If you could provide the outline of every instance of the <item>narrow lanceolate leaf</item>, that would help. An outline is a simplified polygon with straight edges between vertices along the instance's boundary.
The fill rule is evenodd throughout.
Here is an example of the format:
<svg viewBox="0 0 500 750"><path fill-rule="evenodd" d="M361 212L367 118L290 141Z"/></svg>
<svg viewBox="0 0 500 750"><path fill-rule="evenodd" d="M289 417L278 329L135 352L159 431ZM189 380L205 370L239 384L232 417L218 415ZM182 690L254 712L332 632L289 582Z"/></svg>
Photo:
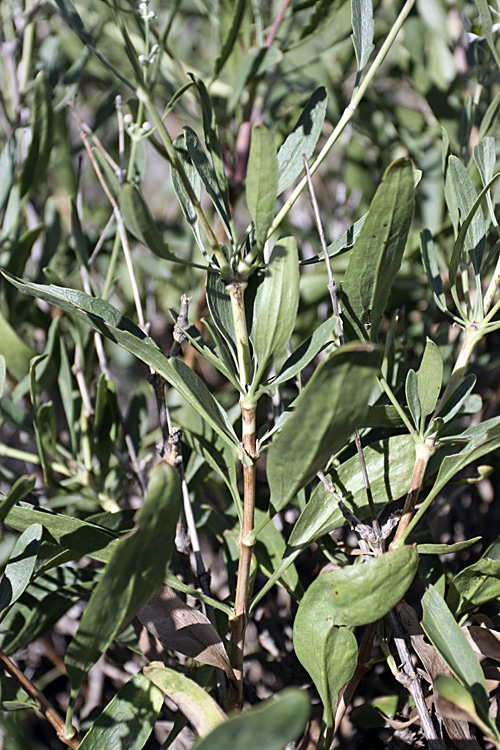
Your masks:
<svg viewBox="0 0 500 750"><path fill-rule="evenodd" d="M448 161L453 188L455 193L460 216L460 223L463 224L464 220L473 207L478 197L476 190L467 169L459 159L452 155ZM475 213L471 221L465 237L465 248L468 252L473 262L475 273L479 272L485 245L486 229L484 218L480 207Z"/></svg>
<svg viewBox="0 0 500 750"><path fill-rule="evenodd" d="M22 595L29 583L34 570L42 536L42 527L38 524L33 524L24 531L16 542L0 582L0 614Z"/></svg>
<svg viewBox="0 0 500 750"><path fill-rule="evenodd" d="M443 285L437 259L437 251L433 241L431 232L426 228L421 234L421 241L422 255L428 280L434 296L435 302L441 311L447 313L446 297L443 290Z"/></svg>
<svg viewBox="0 0 500 750"><path fill-rule="evenodd" d="M36 76L34 84L34 121L32 125L32 138L21 177L21 195L25 195L30 191L34 190L45 176L50 157L54 133L52 104L51 99L51 89L45 74L42 69Z"/></svg>
<svg viewBox="0 0 500 750"><path fill-rule="evenodd" d="M132 677L119 691L94 722L89 730L79 745L80 750L101 750L105 747L109 750L141 750L151 734L164 701L164 695L162 691L153 685L145 675L139 672Z"/></svg>
<svg viewBox="0 0 500 750"><path fill-rule="evenodd" d="M177 262L177 258L169 249L163 240L163 238L151 215L140 190L137 186L130 183L124 183L120 188L120 208L124 222L127 228L133 235L156 255L162 258Z"/></svg>
<svg viewBox="0 0 500 750"><path fill-rule="evenodd" d="M338 337L339 323L339 318L333 317L323 322L306 341L302 343L284 363L278 375L271 381L271 385L276 386L291 379L305 368L319 353L328 344L334 342Z"/></svg>
<svg viewBox="0 0 500 750"><path fill-rule="evenodd" d="M257 362L254 379L255 384L259 383L273 355L279 355L285 350L294 329L299 300L299 267L296 241L294 237L283 237L275 244L265 271L264 279L258 286L254 304L254 311L251 337Z"/></svg>
<svg viewBox="0 0 500 750"><path fill-rule="evenodd" d="M180 360L166 357L151 338L129 319L121 314L116 308L103 300L92 297L82 292L53 285L43 285L21 280L4 270L0 270L4 277L20 291L45 300L78 318L144 362L165 378L206 420L216 432L222 436L227 443L231 445L237 456L242 455L239 442L229 419L203 382L191 369Z"/></svg>
<svg viewBox="0 0 500 750"><path fill-rule="evenodd" d="M270 750L283 750L302 735L310 713L310 703L306 692L295 688L290 688L277 693L274 697L240 714L235 715L216 728L196 745L196 750L249 750L249 747Z"/></svg>
<svg viewBox="0 0 500 750"><path fill-rule="evenodd" d="M391 289L401 264L413 214L414 202L414 183L412 166L410 160L399 160L392 163L385 172L382 182L375 194L368 213L353 249L342 287L342 294L346 331L350 337L365 338L369 335L375 341Z"/></svg>
<svg viewBox="0 0 500 750"><path fill-rule="evenodd" d="M117 544L110 560L83 614L77 631L66 652L65 662L72 685L74 696L91 666L95 663L108 647L114 638L156 591L162 583L165 569L174 548L175 530L180 508L180 485L177 471L165 463L160 463L152 470L146 498L137 518L136 528Z"/></svg>
<svg viewBox="0 0 500 750"><path fill-rule="evenodd" d="M4 521L9 511L31 491L35 485L36 479L31 476L21 476L16 481L0 505L0 522Z"/></svg>
<svg viewBox="0 0 500 750"><path fill-rule="evenodd" d="M489 183L493 176L496 159L495 137L485 137L473 148L473 157L480 173L483 186Z"/></svg>
<svg viewBox="0 0 500 750"><path fill-rule="evenodd" d="M454 719L458 721L467 721L479 727L494 743L498 747L498 741L497 733L492 726L485 723L479 716L476 710L473 698L469 690L453 678L447 675L440 674L436 676L434 683L434 687L437 694L436 706L440 716ZM456 744L461 743L465 743L470 744L465 740L459 739Z"/></svg>
<svg viewBox="0 0 500 750"><path fill-rule="evenodd" d="M489 705L487 688L482 668L470 644L443 599L434 587L430 586L425 593L422 602L424 614L422 622L422 628L432 644L454 674L470 692L473 697L476 708L481 719L488 721L488 711Z"/></svg>
<svg viewBox="0 0 500 750"><path fill-rule="evenodd" d="M358 71L362 72L374 47L373 42L374 27L373 8L372 0L352 0L351 5L351 16L353 32L352 36L354 48L358 65Z"/></svg>
<svg viewBox="0 0 500 750"><path fill-rule="evenodd" d="M203 737L227 720L227 716L211 696L199 685L181 673L165 667L159 662L154 662L144 668L144 674L156 688L176 704L180 710L188 720L198 736Z"/></svg>
<svg viewBox="0 0 500 750"><path fill-rule="evenodd" d="M278 185L278 165L274 140L271 132L264 125L258 125L253 128L252 134L246 179L246 199L248 208L255 227L256 240L258 248L262 248L266 240L268 230L274 217Z"/></svg>
<svg viewBox="0 0 500 750"><path fill-rule="evenodd" d="M418 394L422 412L422 424L425 417L433 413L437 403L442 383L443 367L443 363L439 347L428 338L417 377Z"/></svg>
<svg viewBox="0 0 500 750"><path fill-rule="evenodd" d="M201 252L207 256L201 235L197 214L192 201L178 170L171 164L170 169L172 184L175 193L180 205L185 218L193 233L196 242ZM193 165L189 156L185 140L185 133L178 136L174 142L174 146L177 152L178 156L195 197L199 201L201 197L201 180L197 171Z"/></svg>
<svg viewBox="0 0 500 750"><path fill-rule="evenodd" d="M489 5L488 0L476 0L476 3L479 13L484 36L498 66L500 67L500 56L497 51L495 42L496 42L493 32L493 24L491 12Z"/></svg>
<svg viewBox="0 0 500 750"><path fill-rule="evenodd" d="M419 428L421 413L421 407L418 390L417 376L414 370L409 369L405 383L405 392L407 403L411 413L415 427Z"/></svg>
<svg viewBox="0 0 500 750"><path fill-rule="evenodd" d="M322 700L325 710L325 720L328 727L332 727L337 705L339 691L352 677L356 668L358 652L356 637L348 628L334 626L331 621L330 604L326 599L318 597L307 607L301 603L298 609L293 628L293 642L296 656L310 675Z"/></svg>
<svg viewBox="0 0 500 750"><path fill-rule="evenodd" d="M360 427L367 410L370 396L376 384L376 380L381 361L382 352L371 345L354 342L333 353L328 360L322 362L296 401L295 410L269 448L267 463L267 474L271 492L271 505L274 512L283 508L295 495L304 486L314 477L318 470L324 467L331 455L337 452L348 441L355 429Z"/></svg>
<svg viewBox="0 0 500 750"><path fill-rule="evenodd" d="M215 171L212 164L209 160L201 143L196 133L190 128L186 126L184 129L184 134L185 142L191 162L197 171L202 182L218 213L226 230L227 236L234 241L236 241L234 229L232 222L231 215L227 208L225 200L218 183Z"/></svg>
<svg viewBox="0 0 500 750"><path fill-rule="evenodd" d="M326 112L327 100L327 93L325 87L319 87L312 95L300 116L294 128L284 141L277 154L279 175L277 195L279 195L297 179L304 169L303 154L309 159L313 154L321 132Z"/></svg>
<svg viewBox="0 0 500 750"><path fill-rule="evenodd" d="M224 670L229 679L235 680L234 674L221 638L209 620L199 611L189 606L179 598L169 586L163 586L138 613L138 618L143 626L158 639L163 645L198 661Z"/></svg>
<svg viewBox="0 0 500 750"><path fill-rule="evenodd" d="M418 568L418 555L416 546L405 546L395 550L391 550L380 556L358 565L350 565L337 570L329 571L323 574L313 582L306 592L300 604L304 612L329 611L332 625L358 626L374 622L384 616L402 599L412 582Z"/></svg>

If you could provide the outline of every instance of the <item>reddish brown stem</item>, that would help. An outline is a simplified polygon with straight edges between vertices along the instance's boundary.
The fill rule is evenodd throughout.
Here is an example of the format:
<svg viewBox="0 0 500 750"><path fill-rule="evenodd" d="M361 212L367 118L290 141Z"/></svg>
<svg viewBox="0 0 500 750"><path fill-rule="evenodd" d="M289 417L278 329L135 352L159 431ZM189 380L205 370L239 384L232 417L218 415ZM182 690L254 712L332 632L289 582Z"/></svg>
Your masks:
<svg viewBox="0 0 500 750"><path fill-rule="evenodd" d="M80 740L76 734L70 738L64 736L65 730L65 724L63 719L39 690L7 656L4 652L0 650L0 662L6 671L11 674L24 689L29 694L36 704L39 711L50 723L54 728L59 739L68 746L75 749L80 745Z"/></svg>

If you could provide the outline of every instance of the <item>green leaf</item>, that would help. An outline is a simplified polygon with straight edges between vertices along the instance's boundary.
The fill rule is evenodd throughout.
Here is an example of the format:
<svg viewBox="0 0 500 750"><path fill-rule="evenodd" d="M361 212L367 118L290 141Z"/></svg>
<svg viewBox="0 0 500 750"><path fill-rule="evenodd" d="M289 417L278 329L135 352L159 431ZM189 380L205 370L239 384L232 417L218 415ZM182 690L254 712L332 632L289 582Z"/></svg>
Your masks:
<svg viewBox="0 0 500 750"><path fill-rule="evenodd" d="M372 0L352 0L351 5L351 17L353 30L352 39L357 61L357 66L359 73L363 70L367 62L374 47L373 43L374 27L373 9Z"/></svg>
<svg viewBox="0 0 500 750"><path fill-rule="evenodd" d="M426 345L420 367L416 377L417 379L419 401L422 409L421 416L422 423L421 427L423 430L425 417L433 413L436 406L441 388L443 372L443 363L439 347L429 339L427 339Z"/></svg>
<svg viewBox="0 0 500 750"><path fill-rule="evenodd" d="M350 330L350 336L365 338L369 328L372 341L375 341L391 289L401 264L413 213L414 203L414 182L412 166L410 160L397 160L388 167L372 201L369 211L352 251L342 287L342 294L345 322Z"/></svg>
<svg viewBox="0 0 500 750"><path fill-rule="evenodd" d="M470 612L477 607L494 600L500 598L500 561L483 558L474 564L460 571L451 581L447 599L447 604L457 617Z"/></svg>
<svg viewBox="0 0 500 750"><path fill-rule="evenodd" d="M305 596L298 608L293 627L293 642L296 656L310 675L318 691L324 706L326 716L325 720L328 727L333 727L339 691L353 676L357 663L358 649L355 635L347 628L333 626L331 617L330 604L325 598L318 597L307 600L307 607L304 603Z"/></svg>
<svg viewBox="0 0 500 750"><path fill-rule="evenodd" d="M52 538L53 542L60 545L63 549L70 550L78 560L86 555L101 562L107 562L110 558L117 541L116 536L92 524L66 515L47 512L27 504L22 506L9 509L5 517L5 523L15 529L23 531L33 524L40 524ZM0 504L0 515L5 512L7 499Z"/></svg>
<svg viewBox="0 0 500 750"><path fill-rule="evenodd" d="M493 34L493 25L490 7L489 8L488 0L476 0L476 4L479 12L482 27L484 36L489 47L498 66L500 67L500 56L496 50L495 41Z"/></svg>
<svg viewBox="0 0 500 750"><path fill-rule="evenodd" d="M472 374L468 374L447 399L443 406L439 408L436 414L445 423L449 422L460 410L465 404L470 394L476 383L476 376Z"/></svg>
<svg viewBox="0 0 500 750"><path fill-rule="evenodd" d="M42 534L42 527L38 524L33 524L24 531L16 542L0 582L0 614L20 597L28 585L34 571Z"/></svg>
<svg viewBox="0 0 500 750"><path fill-rule="evenodd" d="M454 674L470 692L474 699L475 705L482 720L488 722L488 713L489 705L487 688L483 672L476 655L443 599L434 587L430 586L426 591L422 599L423 613L422 628L432 644Z"/></svg>
<svg viewBox="0 0 500 750"><path fill-rule="evenodd" d="M309 159L313 154L321 132L326 112L327 100L327 93L325 88L322 86L315 90L305 107L292 131L287 137L277 153L279 177L277 191L278 196L295 181L295 179L304 171L303 153Z"/></svg>
<svg viewBox="0 0 500 750"><path fill-rule="evenodd" d="M495 138L491 137L485 137L473 148L473 157L480 173L483 186L487 185L493 177L496 160L496 155Z"/></svg>
<svg viewBox="0 0 500 750"><path fill-rule="evenodd" d="M306 692L295 688L289 688L278 693L272 698L240 714L235 715L216 728L208 735L196 744L196 750L249 750L249 748L262 748L266 750L284 750L288 744L298 739L304 731L310 712L309 699Z"/></svg>
<svg viewBox="0 0 500 750"><path fill-rule="evenodd" d="M2 711L18 711L23 708L38 709L38 705L34 699L20 686L16 679L2 675L0 678L0 706Z"/></svg>
<svg viewBox="0 0 500 750"><path fill-rule="evenodd" d="M271 494L271 506L274 513L286 506L299 490L306 485L327 462L348 440L356 428L360 427L367 410L369 398L375 386L382 355L381 351L367 344L353 343L338 350L319 366L296 401L295 410L269 448L267 463L267 473Z"/></svg>
<svg viewBox="0 0 500 750"><path fill-rule="evenodd" d="M237 364L236 337L232 312L231 299L224 283L219 274L209 273L206 278L206 289L207 305L213 321L218 331L223 338L233 357L234 362Z"/></svg>
<svg viewBox="0 0 500 750"><path fill-rule="evenodd" d="M32 135L31 141L21 177L21 195L24 196L35 189L45 177L52 147L54 133L51 89L43 69L36 76L34 83L34 118L31 129Z"/></svg>
<svg viewBox="0 0 500 750"><path fill-rule="evenodd" d="M498 744L497 740L498 734L491 725L485 723L478 715L471 692L465 687L448 675L437 675L434 681L434 688L437 694L436 708L441 716L472 723L479 727L490 739L494 739L496 747Z"/></svg>
<svg viewBox="0 0 500 750"><path fill-rule="evenodd" d="M30 360L36 355L36 351L23 340L14 330L10 324L0 312L0 353L4 358L7 371L16 381L20 381L28 373L30 365Z"/></svg>
<svg viewBox="0 0 500 750"><path fill-rule="evenodd" d="M209 160L197 135L191 128L186 126L183 130L186 147L193 166L196 170L221 219L226 231L228 238L236 242L235 232L230 212L226 206L226 202L219 186L215 172L212 164Z"/></svg>
<svg viewBox="0 0 500 750"><path fill-rule="evenodd" d="M151 215L138 186L130 183L124 183L120 188L119 199L120 197L120 208L126 228L144 245L150 249L156 256L175 262L180 262L167 246Z"/></svg>
<svg viewBox="0 0 500 750"><path fill-rule="evenodd" d="M237 0L237 3L231 3L232 11L232 18L226 36L221 40L220 55L215 59L214 75L218 76L230 55L236 41L240 27L244 14L246 4L246 0Z"/></svg>
<svg viewBox="0 0 500 750"><path fill-rule="evenodd" d="M273 248L262 282L258 286L254 303L251 339L257 361L254 377L253 389L260 381L273 356L280 355L285 349L289 342L294 329L299 301L299 270L297 246L295 238L290 236L279 239Z"/></svg>
<svg viewBox="0 0 500 750"><path fill-rule="evenodd" d="M267 233L274 217L278 185L278 164L274 142L272 134L264 125L256 125L252 132L246 178L246 201L252 219L254 223L257 247L262 250L267 238Z"/></svg>
<svg viewBox="0 0 500 750"><path fill-rule="evenodd" d="M415 425L418 430L421 413L421 405L419 397L417 378L415 371L411 368L408 372L405 384L405 392L407 403L409 408Z"/></svg>
<svg viewBox="0 0 500 750"><path fill-rule="evenodd" d="M284 363L280 371L276 377L270 381L269 385L276 386L293 378L307 366L320 352L327 344L332 343L338 336L339 318L333 317L326 320L313 332L312 336L302 343Z"/></svg>
<svg viewBox="0 0 500 750"><path fill-rule="evenodd" d="M199 226L198 217L192 201L181 177L177 169L170 163L171 180L173 188L180 205L185 218L193 233L196 242L203 255L209 260L202 239ZM191 161L187 148L185 138L185 132L176 138L173 144L175 148L189 183L198 202L201 197L201 180L197 171Z"/></svg>
<svg viewBox="0 0 500 750"><path fill-rule="evenodd" d="M164 701L164 695L145 675L140 672L132 677L119 691L93 723L91 727L79 745L79 750L102 750L106 748L110 750L141 750L151 734Z"/></svg>
<svg viewBox="0 0 500 750"><path fill-rule="evenodd" d="M153 468L145 500L137 518L137 525L134 531L117 544L102 576L82 616L78 630L66 651L65 662L72 687L72 696L77 692L87 672L105 651L116 636L156 591L163 581L165 569L174 548L175 531L181 503L180 484L177 472L166 463L161 463Z"/></svg>
<svg viewBox="0 0 500 750"><path fill-rule="evenodd" d="M464 541L449 545L445 544L436 544L430 543L418 544L417 548L419 555L441 555L455 553L467 548L477 543L482 537L478 536Z"/></svg>
<svg viewBox="0 0 500 750"><path fill-rule="evenodd" d="M319 576L307 590L300 604L304 612L329 611L331 625L354 627L375 622L386 614L402 599L412 582L418 568L418 555L416 546L403 546L395 550L391 550L362 564L349 565L340 569L326 572Z"/></svg>
<svg viewBox="0 0 500 750"><path fill-rule="evenodd" d="M428 280L434 296L434 299L438 307L442 312L447 313L446 297L443 291L443 284L437 260L437 254L430 231L426 229L421 232L421 242L422 256Z"/></svg>
<svg viewBox="0 0 500 750"><path fill-rule="evenodd" d="M124 77L100 52L96 47L89 33L85 27L79 14L72 0L54 0L61 14L66 22L75 32L83 43L108 70L130 89L135 92L135 86Z"/></svg>
<svg viewBox="0 0 500 750"><path fill-rule="evenodd" d="M214 109L208 90L204 82L199 77L192 73L189 73L199 93L202 112L205 144L210 154L213 167L220 194L224 205L225 213L230 219L232 230L230 236L235 237L234 227L232 221L229 197L229 191L222 152L218 127Z"/></svg>
<svg viewBox="0 0 500 750"><path fill-rule="evenodd" d="M203 737L225 721L228 717L211 696L198 684L184 675L171 669L165 667L158 662L154 662L143 669L145 675L165 697L166 696L177 705L180 710L188 720L198 736Z"/></svg>
<svg viewBox="0 0 500 750"><path fill-rule="evenodd" d="M267 578L270 578L279 565L286 549L286 544L282 534L276 527L274 523L267 523L259 533L254 551L260 570L265 574ZM303 592L295 566L291 564L281 578L280 583L289 591L293 593L295 597L300 597ZM255 524L257 525L266 517L265 513L257 508L255 515Z"/></svg>
<svg viewBox="0 0 500 750"><path fill-rule="evenodd" d="M473 208L478 196L467 169L457 157L450 155L449 160L449 168L460 216L460 223L462 224ZM465 236L465 246L473 262L475 273L479 273L485 244L486 228L482 212L479 207L474 213Z"/></svg>
<svg viewBox="0 0 500 750"><path fill-rule="evenodd" d="M327 248L329 258L344 253L352 248L368 215L368 212L360 219L332 243ZM320 253L310 258L301 260L301 265L315 264L324 260L324 253L320 251Z"/></svg>
<svg viewBox="0 0 500 750"><path fill-rule="evenodd" d="M35 477L31 476L22 476L17 479L0 505L0 522L3 522L11 509L20 501L29 494L35 485L36 481Z"/></svg>
<svg viewBox="0 0 500 750"><path fill-rule="evenodd" d="M144 334L142 330L111 305L103 300L89 296L82 292L52 285L43 285L23 281L1 269L3 276L20 291L42 299L60 308L81 320L140 359L162 376L193 406L202 414L210 426L230 444L238 457L242 455L241 446L229 419L203 382L184 362L175 358L168 358L162 353L153 340Z"/></svg>

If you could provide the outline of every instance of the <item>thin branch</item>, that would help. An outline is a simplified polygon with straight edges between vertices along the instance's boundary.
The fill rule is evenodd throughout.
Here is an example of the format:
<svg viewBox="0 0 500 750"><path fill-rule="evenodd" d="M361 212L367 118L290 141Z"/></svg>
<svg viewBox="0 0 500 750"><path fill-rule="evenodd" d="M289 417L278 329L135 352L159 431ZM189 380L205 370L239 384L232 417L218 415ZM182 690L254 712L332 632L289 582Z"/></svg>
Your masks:
<svg viewBox="0 0 500 750"><path fill-rule="evenodd" d="M0 651L0 662L6 671L11 674L24 689L29 694L36 704L38 709L54 728L59 739L68 746L76 750L81 742L76 732L72 737L65 737L65 725L64 720L40 691L7 656L1 649Z"/></svg>

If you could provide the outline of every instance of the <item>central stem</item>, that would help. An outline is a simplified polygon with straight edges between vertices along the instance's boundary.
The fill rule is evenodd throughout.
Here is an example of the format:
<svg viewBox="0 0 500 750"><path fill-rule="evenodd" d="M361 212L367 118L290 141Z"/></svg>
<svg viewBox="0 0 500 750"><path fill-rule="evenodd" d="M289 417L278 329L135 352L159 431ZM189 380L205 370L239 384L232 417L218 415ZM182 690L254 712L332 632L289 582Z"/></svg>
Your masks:
<svg viewBox="0 0 500 750"><path fill-rule="evenodd" d="M252 378L252 365L243 293L248 283L239 281L226 286L231 300L236 342L240 385L242 392L240 403L242 418L242 444L248 460L243 466L243 515L239 541L239 559L234 611L235 618L231 622L231 660L237 683L236 705L241 708L243 701L243 664L245 633L248 615L248 595L251 563L254 543L248 543L246 539L254 527L255 495L256 426L256 406L254 402L249 402L246 398Z"/></svg>

